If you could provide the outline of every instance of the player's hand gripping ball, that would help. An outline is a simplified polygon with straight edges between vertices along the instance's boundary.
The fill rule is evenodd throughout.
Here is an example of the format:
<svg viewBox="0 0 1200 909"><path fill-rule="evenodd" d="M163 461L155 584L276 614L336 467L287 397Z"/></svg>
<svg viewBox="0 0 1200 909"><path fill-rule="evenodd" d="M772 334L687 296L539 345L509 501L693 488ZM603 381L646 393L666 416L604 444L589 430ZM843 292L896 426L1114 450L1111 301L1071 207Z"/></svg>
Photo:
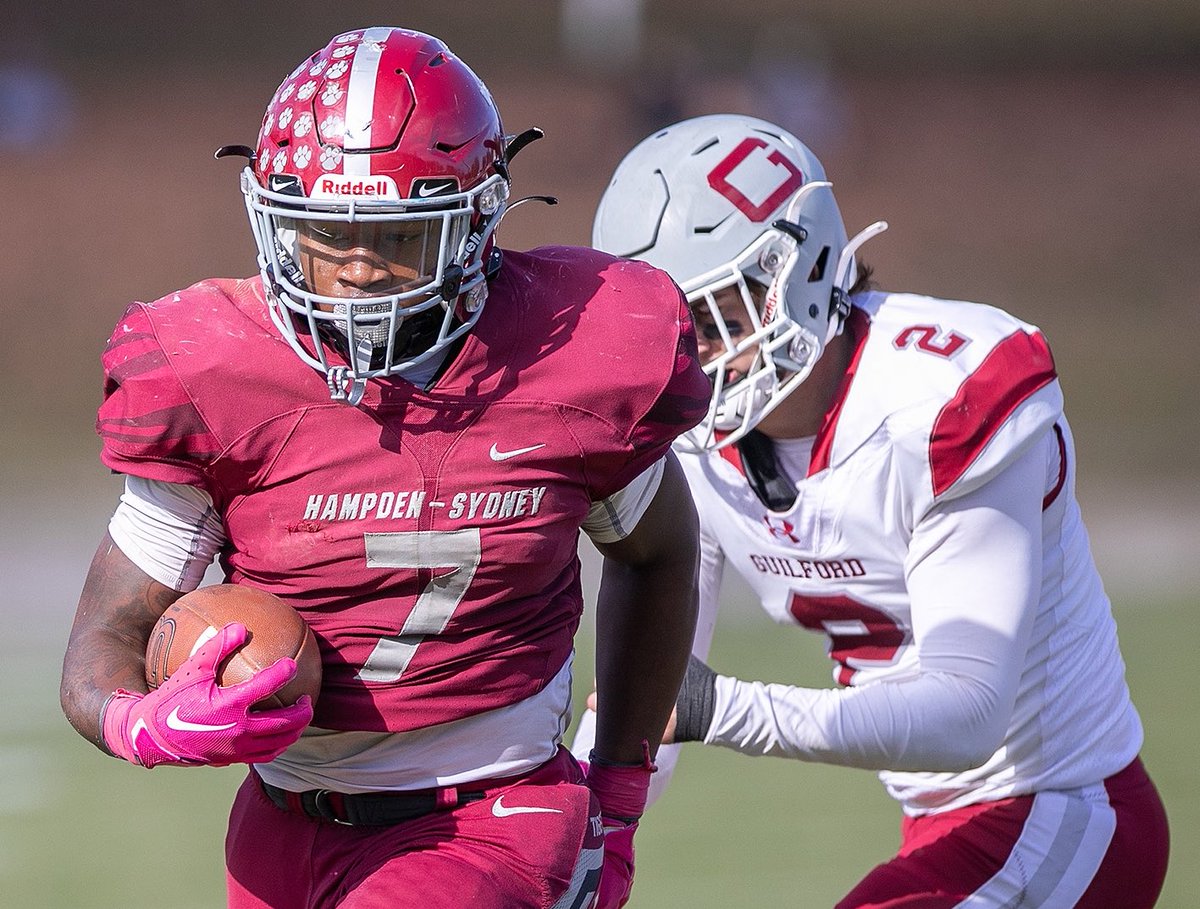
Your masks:
<svg viewBox="0 0 1200 909"><path fill-rule="evenodd" d="M151 633L146 650L146 683L155 690L200 646L230 622L240 622L248 628L247 640L218 667L217 684L223 687L242 682L283 657L295 659L298 673L283 689L253 705L263 709L291 706L304 694L309 694L315 705L321 684L322 667L317 643L307 624L293 608L273 594L243 585L221 584L201 588L184 595L166 610Z"/></svg>

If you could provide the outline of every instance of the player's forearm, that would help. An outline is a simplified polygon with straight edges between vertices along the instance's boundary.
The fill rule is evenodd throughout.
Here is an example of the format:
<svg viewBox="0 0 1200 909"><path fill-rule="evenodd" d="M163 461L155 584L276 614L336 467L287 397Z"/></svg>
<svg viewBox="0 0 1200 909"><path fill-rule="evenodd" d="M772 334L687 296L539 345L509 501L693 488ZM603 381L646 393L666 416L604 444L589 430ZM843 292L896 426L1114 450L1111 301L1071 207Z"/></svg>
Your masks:
<svg viewBox="0 0 1200 909"><path fill-rule="evenodd" d="M66 656L60 688L60 701L65 716L80 735L101 747L100 713L105 700L114 691L120 688L132 691L146 691L143 667L145 644L139 646L121 637L100 632L72 636L72 641Z"/></svg>
<svg viewBox="0 0 1200 909"><path fill-rule="evenodd" d="M598 709L595 752L617 761L639 761L643 739L650 744L651 754L655 753L673 706L689 653L695 626L694 563L685 558L684 562L645 568L606 564L597 613L597 649L596 662Z"/></svg>
<svg viewBox="0 0 1200 909"><path fill-rule="evenodd" d="M65 716L82 736L101 747L100 711L106 698L118 688L139 692L146 691L144 668L146 642L151 628L165 609L180 594L150 579L134 567L106 535L94 558L83 589L65 655L60 690L60 702Z"/></svg>
<svg viewBox="0 0 1200 909"><path fill-rule="evenodd" d="M1001 708L998 693L977 680L941 673L926 673L910 679L841 690L810 689L716 677L713 719L704 740L751 755L772 755L874 770L923 771L961 771L980 765L992 755L1004 737L1008 712Z"/></svg>
<svg viewBox="0 0 1200 909"><path fill-rule="evenodd" d="M647 742L652 755L656 753L682 678L696 626L696 578L698 558L698 520L688 487L675 456L667 454L660 483L649 506L631 532L619 542L597 544L605 558L596 616L597 643L596 666L598 710L595 755L610 761L633 763L643 760L642 743Z"/></svg>

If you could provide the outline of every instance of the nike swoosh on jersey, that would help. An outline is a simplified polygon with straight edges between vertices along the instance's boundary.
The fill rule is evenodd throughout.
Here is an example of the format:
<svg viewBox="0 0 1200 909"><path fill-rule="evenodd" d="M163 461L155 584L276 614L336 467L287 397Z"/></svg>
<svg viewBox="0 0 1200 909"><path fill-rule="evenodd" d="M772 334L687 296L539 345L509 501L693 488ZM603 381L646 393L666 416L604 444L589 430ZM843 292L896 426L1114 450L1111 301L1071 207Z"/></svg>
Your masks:
<svg viewBox="0 0 1200 909"><path fill-rule="evenodd" d="M502 805L502 800L503 796L499 796L492 805L492 812L495 817L500 818L523 814L540 813L564 813L559 809L529 806L518 806L510 807Z"/></svg>
<svg viewBox="0 0 1200 909"><path fill-rule="evenodd" d="M179 708L178 706L171 711L166 720L166 725L170 728L177 731L212 732L232 728L235 724L234 722L218 725L195 723L183 720L179 716Z"/></svg>
<svg viewBox="0 0 1200 909"><path fill-rule="evenodd" d="M503 461L524 454L526 454L544 447L546 443L539 444L509 451L500 451L494 442L489 452L490 458L494 461Z"/></svg>

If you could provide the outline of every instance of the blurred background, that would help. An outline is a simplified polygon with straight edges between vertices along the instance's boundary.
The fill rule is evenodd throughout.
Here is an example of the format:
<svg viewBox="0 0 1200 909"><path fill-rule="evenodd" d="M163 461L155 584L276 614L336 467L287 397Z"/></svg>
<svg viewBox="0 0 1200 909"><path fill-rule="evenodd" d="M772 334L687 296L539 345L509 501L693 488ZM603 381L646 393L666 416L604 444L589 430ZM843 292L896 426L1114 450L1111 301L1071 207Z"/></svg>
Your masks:
<svg viewBox="0 0 1200 909"><path fill-rule="evenodd" d="M1117 616L1134 695L1147 725L1146 762L1162 788L1173 824L1173 862L1160 907L1193 907L1198 893L1200 696L1188 676L1200 572L1200 423L1194 406L1200 321L1200 6L1192 0L1099 4L1082 0L1000 0L987 4L932 0L689 0L494 0L490 3L264 2L29 4L0 0L0 311L4 327L0 496L0 684L0 903L32 907L201 907L222 905L221 836L239 770L140 771L103 758L70 730L57 705L58 670L80 583L121 486L100 467L92 426L100 395L99 354L116 318L131 299L149 300L205 277L249 275L256 267L233 161L212 159L217 145L254 142L264 107L284 75L337 32L368 25L406 25L439 35L490 85L510 133L536 124L547 132L515 164L515 194L554 193L561 204L517 209L500 230L504 246L589 242L592 210L621 155L652 130L691 115L738 111L774 120L802 137L824 160L851 232L880 217L892 228L866 250L881 287L991 302L1043 327L1055 351L1081 459L1079 494ZM898 842L898 815L871 774L694 749L640 833L636 907L830 905ZM828 685L829 665L815 639L768 625L734 584L712 659L719 670L803 684ZM590 631L584 622L578 677L590 677Z"/></svg>

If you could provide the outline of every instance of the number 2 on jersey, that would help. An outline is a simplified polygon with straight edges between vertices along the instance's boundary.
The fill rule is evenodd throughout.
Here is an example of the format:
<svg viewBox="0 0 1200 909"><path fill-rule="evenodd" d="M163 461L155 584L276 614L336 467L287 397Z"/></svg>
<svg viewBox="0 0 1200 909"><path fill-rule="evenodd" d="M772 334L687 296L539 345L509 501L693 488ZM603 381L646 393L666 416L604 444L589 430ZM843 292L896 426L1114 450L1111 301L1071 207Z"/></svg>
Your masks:
<svg viewBox="0 0 1200 909"><path fill-rule="evenodd" d="M915 344L916 349L939 357L950 358L970 342L970 339L953 330L944 331L938 325L915 325L902 330L892 342L897 349L905 349Z"/></svg>
<svg viewBox="0 0 1200 909"><path fill-rule="evenodd" d="M411 661L424 636L442 633L462 601L481 561L481 541L478 527L450 531L423 531L364 534L367 564L371 568L428 570L432 573L397 635L380 639L357 677L366 682L393 682L399 679Z"/></svg>

